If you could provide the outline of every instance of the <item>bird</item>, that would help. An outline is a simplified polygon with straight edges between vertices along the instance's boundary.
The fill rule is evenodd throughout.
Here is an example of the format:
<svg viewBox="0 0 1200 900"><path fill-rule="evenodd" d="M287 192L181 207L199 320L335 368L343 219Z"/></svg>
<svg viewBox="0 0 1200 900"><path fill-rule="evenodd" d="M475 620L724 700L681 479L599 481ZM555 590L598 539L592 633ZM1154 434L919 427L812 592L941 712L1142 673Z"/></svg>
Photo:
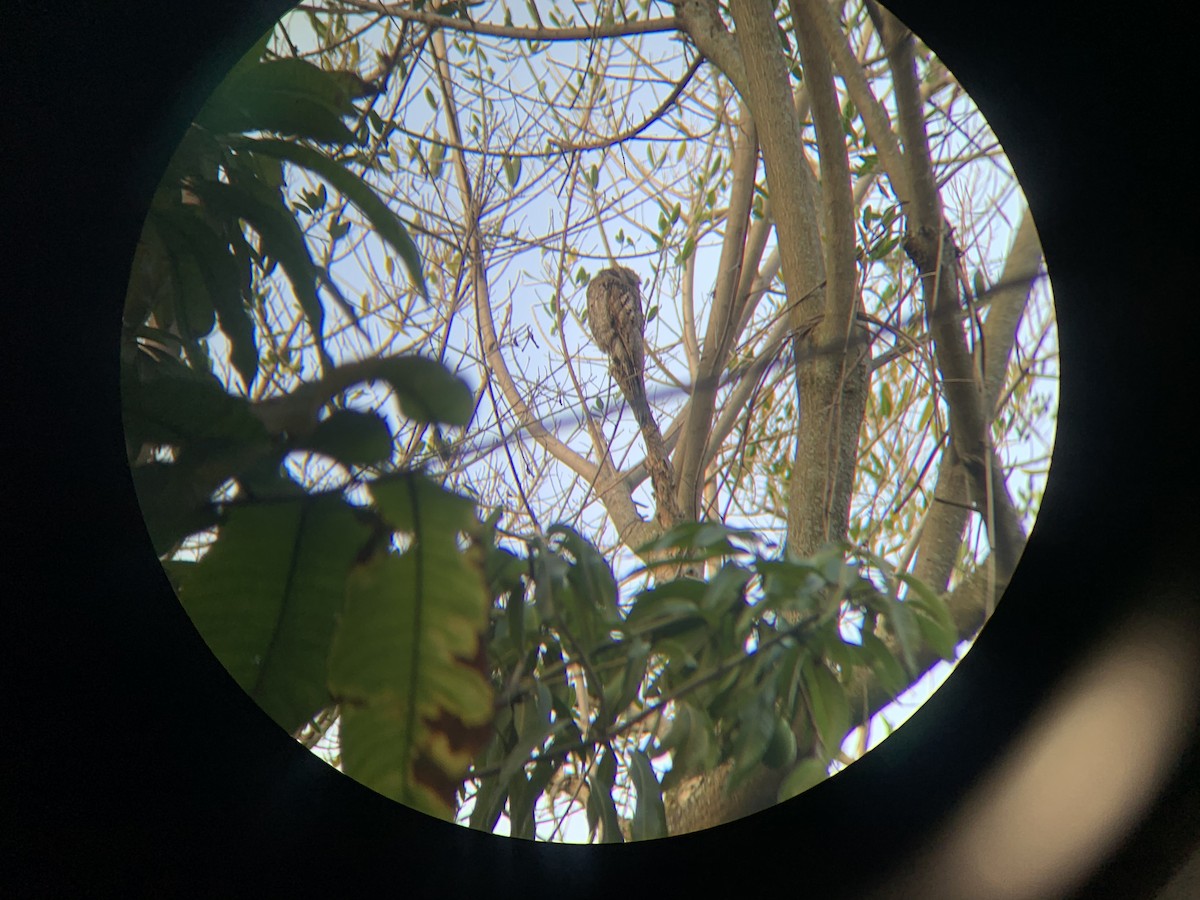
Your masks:
<svg viewBox="0 0 1200 900"><path fill-rule="evenodd" d="M682 514L675 496L675 478L662 436L648 403L644 379L645 341L645 319L640 291L640 278L632 269L615 265L596 274L587 287L587 321L597 347L608 355L610 372L632 410L646 445L646 464L654 488L660 522L666 527L677 524Z"/></svg>
<svg viewBox="0 0 1200 900"><path fill-rule="evenodd" d="M611 372L632 408L640 426L648 409L644 385L645 323L640 292L640 278L632 269L617 265L599 272L590 282L587 289L588 323L597 347L609 356Z"/></svg>

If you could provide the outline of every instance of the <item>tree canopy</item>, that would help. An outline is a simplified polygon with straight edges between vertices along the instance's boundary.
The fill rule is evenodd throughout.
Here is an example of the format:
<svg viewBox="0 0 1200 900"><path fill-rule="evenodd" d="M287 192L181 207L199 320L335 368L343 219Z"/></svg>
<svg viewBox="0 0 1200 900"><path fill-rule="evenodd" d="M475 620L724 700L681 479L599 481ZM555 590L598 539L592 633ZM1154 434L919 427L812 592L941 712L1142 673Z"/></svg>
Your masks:
<svg viewBox="0 0 1200 900"><path fill-rule="evenodd" d="M335 763L377 791L429 813L525 837L558 837L568 809L584 810L591 837L608 841L665 836L721 823L797 794L849 760L843 741L982 627L1016 565L1038 505L1052 445L1058 346L1035 226L994 134L951 75L911 32L874 3L681 0L673 4L387 4L348 0L298 8L252 48L196 117L154 198L130 281L121 360L129 456L151 537L183 604L220 660L275 721L311 746L336 732ZM640 414L588 321L587 285L614 264L640 277L647 412Z"/></svg>

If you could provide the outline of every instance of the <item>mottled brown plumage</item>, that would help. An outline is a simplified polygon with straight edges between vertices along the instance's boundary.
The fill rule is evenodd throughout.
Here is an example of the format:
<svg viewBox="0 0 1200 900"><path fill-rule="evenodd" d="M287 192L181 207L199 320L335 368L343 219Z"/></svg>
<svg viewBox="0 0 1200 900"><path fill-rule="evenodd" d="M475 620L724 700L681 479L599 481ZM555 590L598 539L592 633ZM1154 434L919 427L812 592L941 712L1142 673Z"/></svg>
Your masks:
<svg viewBox="0 0 1200 900"><path fill-rule="evenodd" d="M621 369L621 377L614 371L620 385L622 376L642 376L644 367L644 330L645 324L640 295L640 280L636 273L625 267L616 266L598 273L590 282L587 291L587 303L589 324L597 346L608 355L614 367Z"/></svg>
<svg viewBox="0 0 1200 900"><path fill-rule="evenodd" d="M644 335L645 321L640 293L640 280L636 273L621 265L598 272L589 285L587 291L588 323L597 346L609 356L611 373L633 412L646 445L646 464L654 487L659 520L667 528L682 518L675 496L675 480L662 437L647 400L644 379Z"/></svg>

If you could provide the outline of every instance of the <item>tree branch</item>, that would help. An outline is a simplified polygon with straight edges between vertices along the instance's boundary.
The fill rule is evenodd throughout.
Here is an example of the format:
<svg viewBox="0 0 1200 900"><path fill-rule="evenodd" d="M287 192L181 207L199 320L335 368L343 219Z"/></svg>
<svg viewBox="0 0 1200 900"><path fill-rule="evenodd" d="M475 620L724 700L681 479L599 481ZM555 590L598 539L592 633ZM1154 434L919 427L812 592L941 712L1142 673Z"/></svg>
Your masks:
<svg viewBox="0 0 1200 900"><path fill-rule="evenodd" d="M936 186L926 132L912 33L883 9L877 11L884 28L884 38L893 75L900 126L913 194L906 211L905 251L917 266L922 286L923 298L949 412L952 458L962 463L967 474L967 484L975 507L983 511L993 551L991 559L995 581L1008 581L1024 544L1024 535L991 444L990 414L985 415L982 379L965 341L958 289L958 252L949 236L939 191Z"/></svg>
<svg viewBox="0 0 1200 900"><path fill-rule="evenodd" d="M811 28L818 34L843 80L846 90L863 120L868 136L875 147L881 167L886 171L895 194L903 203L911 197L910 179L903 155L886 109L879 102L870 88L861 65L852 52L842 29L836 21L832 7L823 0L797 0L795 5L805 23L805 31ZM801 30L797 20L797 31Z"/></svg>
<svg viewBox="0 0 1200 900"><path fill-rule="evenodd" d="M680 30L680 21L675 17L664 17L640 21L612 22L587 26L555 28L503 25L474 21L467 18L453 17L416 9L406 5L380 3L369 0L339 0L343 5L355 9L379 13L406 21L413 21L430 27L473 34L540 42L556 42L619 38L633 35ZM299 9L329 14L329 9L301 5Z"/></svg>
<svg viewBox="0 0 1200 900"><path fill-rule="evenodd" d="M682 30L686 32L698 50L702 54L728 77L740 94L745 95L746 70L738 45L722 20L715 0L674 0L678 16L677 21Z"/></svg>
<svg viewBox="0 0 1200 900"><path fill-rule="evenodd" d="M685 517L693 520L698 516L699 486L704 470L704 452L711 424L720 373L727 363L738 313L736 306L736 289L741 279L746 234L753 196L758 154L757 133L749 110L743 103L732 161L733 181L717 278L698 370L677 456L678 487L677 498Z"/></svg>

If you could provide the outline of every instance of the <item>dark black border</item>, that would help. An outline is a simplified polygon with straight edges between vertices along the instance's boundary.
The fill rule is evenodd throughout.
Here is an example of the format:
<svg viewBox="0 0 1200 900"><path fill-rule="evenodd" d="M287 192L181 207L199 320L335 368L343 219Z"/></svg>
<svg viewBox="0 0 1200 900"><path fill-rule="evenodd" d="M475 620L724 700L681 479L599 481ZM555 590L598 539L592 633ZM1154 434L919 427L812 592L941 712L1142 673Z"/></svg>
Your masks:
<svg viewBox="0 0 1200 900"><path fill-rule="evenodd" d="M686 894L755 896L776 885L821 897L856 896L906 862L1040 702L1071 659L1079 659L1119 614L1164 593L1196 603L1197 487L1190 419L1195 416L1193 235L1189 138L1184 135L1183 24L1130 18L1127 6L1019 1L973 8L943 0L891 4L965 82L1005 145L1035 209L1058 301L1063 371L1060 429L1050 485L1029 549L996 617L949 684L882 748L818 790L749 820L688 837L624 847L558 847L498 839L422 819L338 776L290 742L234 687L182 614L151 552L123 460L116 373L117 316L138 228L155 181L188 118L227 67L285 7L275 2L27 2L7 3L4 15L4 228L5 521L3 596L9 692L18 702L8 726L4 840L19 865L4 867L7 896L340 894L378 887L409 896L592 896L633 890L667 898ZM1081 891L1079 897L1147 897L1200 835L1196 736L1149 817Z"/></svg>

